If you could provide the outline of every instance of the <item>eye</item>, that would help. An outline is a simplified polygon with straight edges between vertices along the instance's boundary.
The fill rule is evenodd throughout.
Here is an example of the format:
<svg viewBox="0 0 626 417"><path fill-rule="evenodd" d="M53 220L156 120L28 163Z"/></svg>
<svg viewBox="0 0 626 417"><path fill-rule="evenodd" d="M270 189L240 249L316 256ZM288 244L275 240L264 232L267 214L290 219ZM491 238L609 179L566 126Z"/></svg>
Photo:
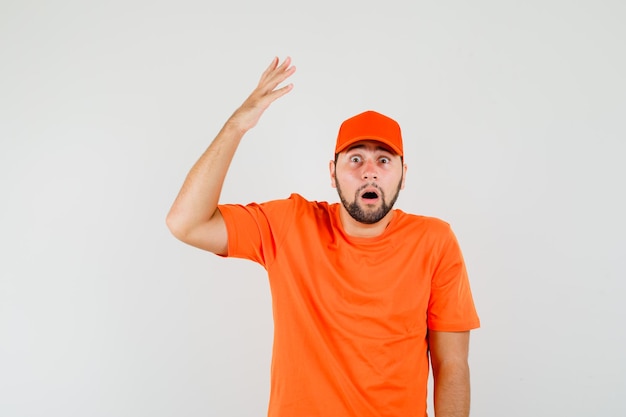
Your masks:
<svg viewBox="0 0 626 417"><path fill-rule="evenodd" d="M352 156L350 159L350 161L354 163L358 163L361 162L361 158L358 156Z"/></svg>
<svg viewBox="0 0 626 417"><path fill-rule="evenodd" d="M390 162L390 158L385 157L381 157L379 160L380 162L384 164L388 164Z"/></svg>

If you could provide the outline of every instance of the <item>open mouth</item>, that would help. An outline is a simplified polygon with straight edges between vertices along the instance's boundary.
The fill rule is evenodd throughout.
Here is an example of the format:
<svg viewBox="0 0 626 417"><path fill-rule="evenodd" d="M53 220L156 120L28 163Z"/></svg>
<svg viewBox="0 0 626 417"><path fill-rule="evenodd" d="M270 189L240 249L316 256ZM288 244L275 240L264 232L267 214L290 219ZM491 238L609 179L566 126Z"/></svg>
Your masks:
<svg viewBox="0 0 626 417"><path fill-rule="evenodd" d="M375 202L379 197L378 193L374 191L368 191L364 193L361 196L363 200L371 202Z"/></svg>

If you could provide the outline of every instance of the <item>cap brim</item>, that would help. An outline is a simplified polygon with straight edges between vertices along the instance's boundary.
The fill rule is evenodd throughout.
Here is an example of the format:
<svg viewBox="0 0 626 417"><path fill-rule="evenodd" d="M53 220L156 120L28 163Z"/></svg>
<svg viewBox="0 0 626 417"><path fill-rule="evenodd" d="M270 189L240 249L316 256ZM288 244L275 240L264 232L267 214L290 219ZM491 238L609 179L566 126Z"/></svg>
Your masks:
<svg viewBox="0 0 626 417"><path fill-rule="evenodd" d="M396 154L403 157L403 153L397 146L386 139L381 137L377 137L370 135L365 136L358 136L351 139L342 144L340 147L336 148L335 153L340 153L355 143L368 140L379 142L385 145L391 149Z"/></svg>

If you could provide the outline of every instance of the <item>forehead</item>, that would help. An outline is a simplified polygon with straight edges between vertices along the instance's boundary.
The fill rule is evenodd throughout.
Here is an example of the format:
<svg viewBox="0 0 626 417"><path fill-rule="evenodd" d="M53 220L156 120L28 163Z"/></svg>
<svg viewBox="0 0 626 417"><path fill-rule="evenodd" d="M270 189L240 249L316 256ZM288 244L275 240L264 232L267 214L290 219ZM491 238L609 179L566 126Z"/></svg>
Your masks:
<svg viewBox="0 0 626 417"><path fill-rule="evenodd" d="M381 142L374 140L361 140L347 147L347 148L343 151L347 153L356 150L363 150L371 152L377 151L381 151L386 152L392 155L396 155L395 151L387 145Z"/></svg>

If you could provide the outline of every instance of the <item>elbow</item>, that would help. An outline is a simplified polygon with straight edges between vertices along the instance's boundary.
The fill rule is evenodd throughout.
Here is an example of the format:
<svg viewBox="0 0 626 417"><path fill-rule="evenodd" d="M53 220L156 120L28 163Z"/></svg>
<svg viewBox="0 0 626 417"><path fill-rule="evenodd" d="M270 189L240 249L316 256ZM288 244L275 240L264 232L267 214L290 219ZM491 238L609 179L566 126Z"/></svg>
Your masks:
<svg viewBox="0 0 626 417"><path fill-rule="evenodd" d="M178 240L185 241L185 237L188 233L188 229L185 225L181 218L170 211L166 217L166 225L167 227L174 237L176 237Z"/></svg>
<svg viewBox="0 0 626 417"><path fill-rule="evenodd" d="M166 218L166 224L173 236L182 242L201 249L220 254L226 254L228 241L226 228L221 220L221 216L214 216L208 220L199 220L191 216L187 213L174 210L169 213Z"/></svg>

